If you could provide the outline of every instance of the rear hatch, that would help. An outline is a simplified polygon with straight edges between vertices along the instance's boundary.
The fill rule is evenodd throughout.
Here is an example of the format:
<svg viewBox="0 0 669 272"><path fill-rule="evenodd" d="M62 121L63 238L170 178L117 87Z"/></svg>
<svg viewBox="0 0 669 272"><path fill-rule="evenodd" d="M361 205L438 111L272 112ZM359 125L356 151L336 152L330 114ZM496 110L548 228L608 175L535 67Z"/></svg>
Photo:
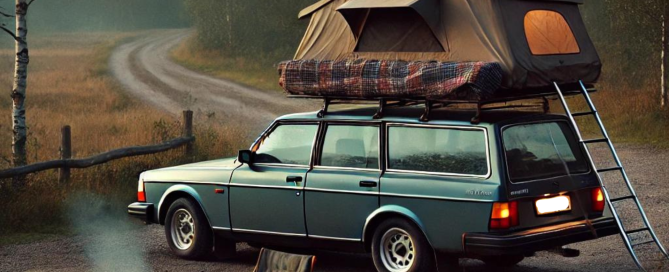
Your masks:
<svg viewBox="0 0 669 272"><path fill-rule="evenodd" d="M539 227L571 221L596 218L601 217L602 213L596 209L597 204L592 200L597 198L597 190L600 186L596 175L592 170L586 154L579 143L576 135L570 123L566 119L555 116L547 120L526 120L522 123L509 124L502 126L500 130L506 174L507 196L510 202L516 202L519 216L518 225L514 230Z"/></svg>

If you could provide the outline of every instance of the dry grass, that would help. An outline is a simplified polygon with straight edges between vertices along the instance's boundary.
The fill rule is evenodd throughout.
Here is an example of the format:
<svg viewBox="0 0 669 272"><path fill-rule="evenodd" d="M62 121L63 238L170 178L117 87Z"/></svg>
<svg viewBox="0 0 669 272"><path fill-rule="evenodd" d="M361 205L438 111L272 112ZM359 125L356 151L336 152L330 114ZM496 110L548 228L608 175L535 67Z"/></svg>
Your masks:
<svg viewBox="0 0 669 272"><path fill-rule="evenodd" d="M600 91L592 94L592 98L613 141L617 143L630 143L656 146L654 147L669 148L669 143L665 140L669 138L669 109L661 109L659 103L659 92L643 89L637 89L624 86L611 86L604 81L597 86ZM577 120L585 138L601 138L601 134L593 117L578 117ZM587 105L580 96L571 98L569 102L574 112L587 111ZM552 107L558 112L563 112L559 103L553 103Z"/></svg>
<svg viewBox="0 0 669 272"><path fill-rule="evenodd" d="M114 46L125 39L131 38L138 34L114 33L82 34L78 33L38 37L33 37L26 107L29 130L28 157L30 163L59 158L60 129L64 125L71 125L74 157L79 158L122 147L158 143L181 135L181 126L179 120L168 114L148 107L124 93L107 71L107 60ZM181 149L159 154L125 159L83 170L73 170L73 178L69 184L58 184L56 170L30 175L23 189L9 188L10 181L0 182L0 233L58 233L69 232L69 223L72 216L90 216L93 220L101 215L114 217L122 221L126 220L125 206L136 199L136 183L139 172L150 169L232 155L237 150L248 143L248 133L242 128L231 128L214 119L195 113L196 155L187 159ZM0 97L0 125L0 148L0 168L8 168L11 155L11 101L9 97L12 81L13 61L11 49L1 48L0 53L0 86L6 86L7 94ZM0 243L7 240L0 237Z"/></svg>
<svg viewBox="0 0 669 272"><path fill-rule="evenodd" d="M208 74L213 76L227 79L262 90L266 90L281 91L278 81L278 74L276 64L272 59L282 59L270 56L260 56L256 59L247 59L243 57L231 57L225 54L220 50L208 49L200 48L193 37L187 41L174 49L171 56L175 61L188 68Z"/></svg>

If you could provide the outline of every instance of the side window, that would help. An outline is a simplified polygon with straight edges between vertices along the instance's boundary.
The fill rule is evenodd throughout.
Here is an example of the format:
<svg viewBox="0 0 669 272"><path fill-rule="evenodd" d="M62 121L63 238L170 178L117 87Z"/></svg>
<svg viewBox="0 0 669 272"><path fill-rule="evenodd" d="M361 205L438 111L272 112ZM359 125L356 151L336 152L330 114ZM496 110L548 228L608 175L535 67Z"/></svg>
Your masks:
<svg viewBox="0 0 669 272"><path fill-rule="evenodd" d="M484 130L468 130L441 128L391 126L388 130L388 168L394 170L402 170L479 176L488 175L487 142Z"/></svg>
<svg viewBox="0 0 669 272"><path fill-rule="evenodd" d="M273 130L270 134L262 139L256 150L256 163L273 163L299 165L309 165L312 152L312 148L316 133L318 129L318 125L314 124L301 124L297 125L280 125Z"/></svg>
<svg viewBox="0 0 669 272"><path fill-rule="evenodd" d="M580 53L580 49L572 30L563 16L559 12L544 10L535 10L527 13L524 21L524 25L526 37L533 55L559 55Z"/></svg>
<svg viewBox="0 0 669 272"><path fill-rule="evenodd" d="M373 126L328 125L324 141L320 164L322 166L370 169L379 169L379 127Z"/></svg>

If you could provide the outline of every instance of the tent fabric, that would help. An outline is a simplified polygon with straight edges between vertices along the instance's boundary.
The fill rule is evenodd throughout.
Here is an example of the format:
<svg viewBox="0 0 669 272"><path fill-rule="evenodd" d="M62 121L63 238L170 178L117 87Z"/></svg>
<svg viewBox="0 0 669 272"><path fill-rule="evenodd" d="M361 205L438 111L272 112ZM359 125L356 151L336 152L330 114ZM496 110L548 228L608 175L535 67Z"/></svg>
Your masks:
<svg viewBox="0 0 669 272"><path fill-rule="evenodd" d="M421 98L431 100L458 100L477 101L486 99L495 95L502 83L502 70L500 65L496 63L476 62L425 62L417 61L413 62L357 59L338 61L302 60L282 62L279 66L280 78L280 85L288 94L328 97L346 97L376 99L381 98Z"/></svg>
<svg viewBox="0 0 669 272"><path fill-rule="evenodd" d="M502 89L520 90L550 86L554 81L560 84L568 84L581 80L587 84L596 83L601 73L601 62L583 22L578 6L583 0L395 0L390 1L370 0L333 0L326 5L312 12L310 24L296 53L294 60L353 60L358 59L400 61L476 62L499 63L503 71ZM537 30L548 31L558 29L570 32L579 49L578 53L561 52L554 54L533 54L526 34L525 21L530 12L543 10L558 13L570 27L566 30L563 25L548 26ZM383 24L383 19L400 9L417 13L428 25L433 35L430 39L416 39L406 30L413 26L420 32L427 34L425 26L412 25L411 20L404 18L393 24ZM432 27L429 22L434 16L416 10L417 5L430 6L433 1L438 5L434 10L439 11L438 22ZM414 49L410 43L422 43L437 40L443 50L436 50L432 47ZM391 33L395 31L407 35L377 35L381 33ZM561 20L555 19L555 24L562 24ZM379 31L384 25L387 29ZM392 7L391 3L399 3Z"/></svg>

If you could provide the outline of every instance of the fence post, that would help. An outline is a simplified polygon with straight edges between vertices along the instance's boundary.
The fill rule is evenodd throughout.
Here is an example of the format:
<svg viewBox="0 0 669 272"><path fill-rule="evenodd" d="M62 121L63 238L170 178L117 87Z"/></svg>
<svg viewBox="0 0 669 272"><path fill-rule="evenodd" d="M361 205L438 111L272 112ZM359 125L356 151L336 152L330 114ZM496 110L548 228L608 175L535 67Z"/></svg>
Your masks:
<svg viewBox="0 0 669 272"><path fill-rule="evenodd" d="M183 123L184 127L183 134L184 137L192 137L193 135L193 111L189 110L185 110L187 111L183 111ZM186 155L192 155L193 149L193 143L192 141L186 144Z"/></svg>
<svg viewBox="0 0 669 272"><path fill-rule="evenodd" d="M71 126L67 125L62 127L61 134L61 142L60 155L60 159L66 160L71 159L72 155L71 142ZM59 169L59 182L62 183L68 182L70 179L70 168L64 167Z"/></svg>

